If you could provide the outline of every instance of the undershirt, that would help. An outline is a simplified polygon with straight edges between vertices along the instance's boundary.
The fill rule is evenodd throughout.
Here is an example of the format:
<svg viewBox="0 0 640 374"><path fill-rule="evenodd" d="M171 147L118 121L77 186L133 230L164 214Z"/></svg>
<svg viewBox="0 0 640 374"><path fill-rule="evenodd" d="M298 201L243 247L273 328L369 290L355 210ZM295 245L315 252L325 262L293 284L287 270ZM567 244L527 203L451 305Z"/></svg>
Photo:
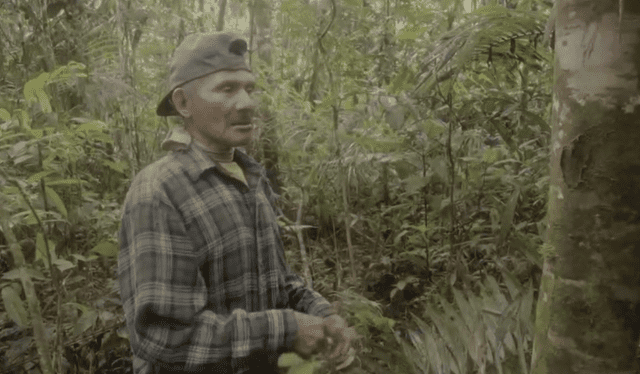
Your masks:
<svg viewBox="0 0 640 374"><path fill-rule="evenodd" d="M235 162L220 162L213 160L217 165L221 166L224 170L228 172L231 176L247 185L248 185L244 172L240 166Z"/></svg>
<svg viewBox="0 0 640 374"><path fill-rule="evenodd" d="M204 151L214 163L230 176L242 182L248 186L247 180L243 170L240 165L233 161L230 162L226 161L220 161L213 152L198 141L193 139L193 143ZM236 150L231 150L231 156L235 151Z"/></svg>

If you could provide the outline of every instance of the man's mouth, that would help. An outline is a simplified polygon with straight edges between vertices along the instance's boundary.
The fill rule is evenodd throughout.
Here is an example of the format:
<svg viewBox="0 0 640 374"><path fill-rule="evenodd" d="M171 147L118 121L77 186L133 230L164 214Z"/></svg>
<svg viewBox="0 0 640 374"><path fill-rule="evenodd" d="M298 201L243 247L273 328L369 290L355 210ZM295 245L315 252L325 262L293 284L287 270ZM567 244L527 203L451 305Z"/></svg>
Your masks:
<svg viewBox="0 0 640 374"><path fill-rule="evenodd" d="M240 123L235 123L231 126L241 130L248 130L253 129L253 126L251 122L244 122Z"/></svg>

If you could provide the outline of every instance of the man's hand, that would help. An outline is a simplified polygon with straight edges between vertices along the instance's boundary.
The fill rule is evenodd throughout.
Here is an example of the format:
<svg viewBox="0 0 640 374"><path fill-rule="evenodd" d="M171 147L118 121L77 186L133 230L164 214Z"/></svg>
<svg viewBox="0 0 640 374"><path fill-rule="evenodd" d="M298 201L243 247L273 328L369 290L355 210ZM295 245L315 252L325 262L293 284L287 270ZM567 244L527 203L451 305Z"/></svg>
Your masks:
<svg viewBox="0 0 640 374"><path fill-rule="evenodd" d="M327 360L337 365L339 365L349 359L349 352L352 343L359 338L359 336L353 327L349 327L344 319L336 314L328 317L324 318L323 323L324 333L327 337L327 349L326 354Z"/></svg>
<svg viewBox="0 0 640 374"><path fill-rule="evenodd" d="M294 342L293 350L303 358L307 359L312 355L322 349L325 341L325 334L323 318L297 312L294 312L295 317L298 324L298 332Z"/></svg>

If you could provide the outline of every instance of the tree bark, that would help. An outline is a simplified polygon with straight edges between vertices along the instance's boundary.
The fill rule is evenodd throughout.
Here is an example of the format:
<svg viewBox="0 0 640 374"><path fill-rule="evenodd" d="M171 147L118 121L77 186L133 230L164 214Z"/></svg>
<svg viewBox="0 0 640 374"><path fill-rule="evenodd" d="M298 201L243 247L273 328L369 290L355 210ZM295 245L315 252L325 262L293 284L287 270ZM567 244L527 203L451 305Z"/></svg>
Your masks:
<svg viewBox="0 0 640 374"><path fill-rule="evenodd" d="M252 0L249 7L250 17L249 55L250 67L255 68L254 62L257 59L267 66L264 75L267 85L273 84L274 76L269 72L273 71L271 56L271 45L273 38L271 23L273 10L272 9L273 4L265 0ZM262 120L261 128L258 139L254 142L251 151L253 156L261 162L267 171L267 175L275 192L281 194L278 159L279 159L278 136L276 129L276 117L272 112L270 105L261 105L258 114Z"/></svg>
<svg viewBox="0 0 640 374"><path fill-rule="evenodd" d="M224 27L224 19L226 10L227 0L220 0L220 8L218 16L218 20L217 22L216 29L218 32L223 31Z"/></svg>
<svg viewBox="0 0 640 374"><path fill-rule="evenodd" d="M204 20L204 0L197 0L198 2L198 8L200 13L197 19L198 27L200 32L206 32L206 30Z"/></svg>
<svg viewBox="0 0 640 374"><path fill-rule="evenodd" d="M532 374L548 373L637 373L639 369L635 356L640 330L640 139L640 97L638 75L640 64L640 5L637 1L607 0L557 0L555 73L550 187L548 211L547 241L542 250L545 260L537 310L536 329L532 360Z"/></svg>

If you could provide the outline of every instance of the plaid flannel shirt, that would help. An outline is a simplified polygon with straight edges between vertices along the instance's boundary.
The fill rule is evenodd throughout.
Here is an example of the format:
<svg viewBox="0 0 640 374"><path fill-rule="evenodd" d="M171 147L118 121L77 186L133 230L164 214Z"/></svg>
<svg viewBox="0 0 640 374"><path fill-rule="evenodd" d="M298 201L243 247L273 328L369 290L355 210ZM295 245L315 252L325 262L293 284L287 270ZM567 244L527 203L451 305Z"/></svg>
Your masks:
<svg viewBox="0 0 640 374"><path fill-rule="evenodd" d="M154 373L169 371L222 373L275 372L278 355L291 349L298 329L293 310L323 317L333 314L331 306L320 294L305 287L301 279L291 271L286 263L276 215L280 212L275 203L277 197L269 185L264 168L238 149L233 158L245 171L249 186L229 176L203 152L193 145L184 130L175 130L162 145L170 144L174 151L143 169L133 180L125 200L119 237L120 249L118 268L120 291L134 357L134 372L139 373Z"/></svg>

